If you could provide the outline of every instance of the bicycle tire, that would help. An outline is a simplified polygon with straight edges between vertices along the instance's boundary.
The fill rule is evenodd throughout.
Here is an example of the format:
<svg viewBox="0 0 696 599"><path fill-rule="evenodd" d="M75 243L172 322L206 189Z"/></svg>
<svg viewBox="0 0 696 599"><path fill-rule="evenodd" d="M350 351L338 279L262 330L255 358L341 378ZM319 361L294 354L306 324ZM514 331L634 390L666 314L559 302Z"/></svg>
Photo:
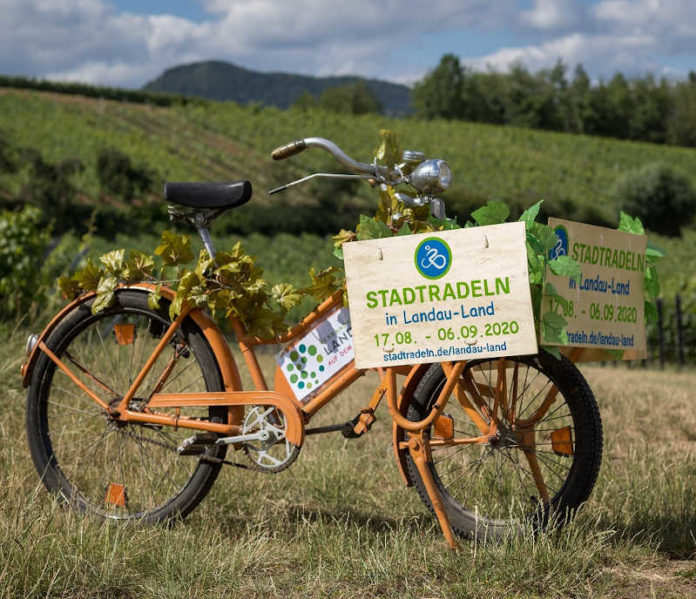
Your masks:
<svg viewBox="0 0 696 599"><path fill-rule="evenodd" d="M28 391L26 420L28 440L33 462L46 488L78 511L91 513L106 519L138 520L153 523L186 516L207 494L219 473L227 446L212 446L196 456L179 456L175 446L197 431L130 423L117 425L109 420L103 409L85 394L42 352L33 371ZM153 310L148 307L146 291L118 290L111 306L95 315L91 313L92 299L78 306L59 323L46 340L47 347L60 358L93 390L109 396L96 378L114 392L113 405L124 394L171 322L168 315L168 302L161 300L161 309ZM185 318L177 333L138 390L151 392L164 364L174 359L174 367L160 391L224 391L223 380L214 354L201 331L191 318ZM188 408L189 415L225 422L226 408ZM121 343L130 335L128 328L116 329L121 324L134 324L132 343ZM84 374L80 366L87 369L93 376ZM174 413L174 409L158 411Z"/></svg>
<svg viewBox="0 0 696 599"><path fill-rule="evenodd" d="M506 357L505 378L511 400L513 388L509 379L525 371L524 384L516 387L518 392L515 405L519 406L519 417L536 414L547 393L555 386L558 390L555 400L539 423L534 425L534 448L528 440L519 441L523 428L514 433L515 416L500 425L511 428L496 443L464 445L456 448L432 448L432 460L428 465L440 494L452 528L460 536L481 541L499 539L520 532L530 525L534 531L562 526L588 498L596 481L602 457L602 424L597 404L589 385L574 364L564 357L560 361L542 350L537 356ZM406 417L415 422L427 416L446 380L440 364L433 364L415 389ZM469 361L462 375L469 373L481 391L481 396L490 411L495 407L494 390L498 359ZM452 419L455 436L480 434L453 395L443 411ZM407 455L407 469L422 501L433 512L427 492L412 456ZM542 474L543 483L536 483L526 453L534 453ZM558 436L567 436L571 441L558 441ZM541 489L545 489L547 500L542 497Z"/></svg>

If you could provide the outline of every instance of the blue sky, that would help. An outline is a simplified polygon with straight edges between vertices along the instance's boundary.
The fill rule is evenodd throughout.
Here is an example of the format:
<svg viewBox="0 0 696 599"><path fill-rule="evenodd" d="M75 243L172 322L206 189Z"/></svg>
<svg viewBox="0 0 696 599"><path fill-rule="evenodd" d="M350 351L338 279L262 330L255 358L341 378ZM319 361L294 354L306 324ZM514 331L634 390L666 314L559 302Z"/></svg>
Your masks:
<svg viewBox="0 0 696 599"><path fill-rule="evenodd" d="M593 78L608 77L618 70L631 75L650 73L679 78L696 69L696 0L429 0L350 0L184 0L139 2L135 0L0 0L0 73L138 87L173 65L209 59L226 60L252 69L321 75L354 74L410 83L422 77L447 51L458 55L464 64L476 69L505 69L516 60L534 69L550 67L560 58L572 68L581 61Z"/></svg>

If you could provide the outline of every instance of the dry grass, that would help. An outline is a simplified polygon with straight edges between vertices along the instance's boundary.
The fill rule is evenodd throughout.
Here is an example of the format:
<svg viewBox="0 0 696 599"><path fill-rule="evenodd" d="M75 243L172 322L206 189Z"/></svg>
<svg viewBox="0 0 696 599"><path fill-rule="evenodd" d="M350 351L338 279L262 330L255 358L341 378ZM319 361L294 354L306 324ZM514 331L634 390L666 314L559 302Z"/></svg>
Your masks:
<svg viewBox="0 0 696 599"><path fill-rule="evenodd" d="M7 382L0 404L0 596L137 597L336 596L497 597L696 597L695 529L696 525L696 441L696 373L646 372L621 368L583 368L600 402L605 428L605 460L595 492L577 520L559 533L535 538L529 536L482 547L464 542L460 553L447 550L436 524L411 489L404 488L393 462L388 414L381 407L375 427L365 439L345 440L339 434L310 438L290 471L270 476L231 468L223 472L210 495L186 521L170 528L106 525L77 515L58 506L40 486L27 449L24 428L24 394L18 375L24 335L14 334L0 348L0 376ZM318 417L317 424L340 422L354 415L369 394L374 381L361 380Z"/></svg>

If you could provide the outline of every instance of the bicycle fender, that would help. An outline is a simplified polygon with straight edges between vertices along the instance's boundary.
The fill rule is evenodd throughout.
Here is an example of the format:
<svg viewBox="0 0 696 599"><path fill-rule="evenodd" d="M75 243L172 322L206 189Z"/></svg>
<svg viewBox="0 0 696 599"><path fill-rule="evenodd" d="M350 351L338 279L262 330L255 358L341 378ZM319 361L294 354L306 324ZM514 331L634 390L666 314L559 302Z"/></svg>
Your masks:
<svg viewBox="0 0 696 599"><path fill-rule="evenodd" d="M397 401L397 408L400 414L406 415L413 393L430 366L430 364L420 364L413 367L405 380L401 391ZM412 486L414 483L409 476L406 464L407 448L402 449L398 446L405 440L405 430L394 423L392 424L393 440L393 446L398 469L406 486Z"/></svg>
<svg viewBox="0 0 696 599"><path fill-rule="evenodd" d="M221 332L211 317L200 309L191 310L189 315L200 328L209 344L215 356L222 375L225 388L234 391L242 391L241 378L235 361L231 351ZM49 323L40 334L39 338L27 360L21 367L22 382L25 389L30 383L32 371L41 352L39 346L41 341L45 341L50 334L67 315L95 296L96 292L90 292L79 297L63 308ZM155 285L147 283L139 283L132 285L125 285L118 287L134 290L141 290L148 293L155 289ZM171 288L161 287L160 292L165 299L173 301L176 293Z"/></svg>

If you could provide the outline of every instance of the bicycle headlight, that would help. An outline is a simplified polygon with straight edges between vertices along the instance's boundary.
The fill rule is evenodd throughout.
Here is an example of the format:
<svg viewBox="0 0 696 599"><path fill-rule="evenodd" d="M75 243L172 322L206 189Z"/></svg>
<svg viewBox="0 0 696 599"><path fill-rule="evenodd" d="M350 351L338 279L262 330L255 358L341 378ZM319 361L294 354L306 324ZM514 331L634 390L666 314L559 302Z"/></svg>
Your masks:
<svg viewBox="0 0 696 599"><path fill-rule="evenodd" d="M450 187L452 180L452 173L447 161L440 159L433 159L422 162L419 166L415 168L411 175L411 183L416 189L422 193L428 194L446 191Z"/></svg>

